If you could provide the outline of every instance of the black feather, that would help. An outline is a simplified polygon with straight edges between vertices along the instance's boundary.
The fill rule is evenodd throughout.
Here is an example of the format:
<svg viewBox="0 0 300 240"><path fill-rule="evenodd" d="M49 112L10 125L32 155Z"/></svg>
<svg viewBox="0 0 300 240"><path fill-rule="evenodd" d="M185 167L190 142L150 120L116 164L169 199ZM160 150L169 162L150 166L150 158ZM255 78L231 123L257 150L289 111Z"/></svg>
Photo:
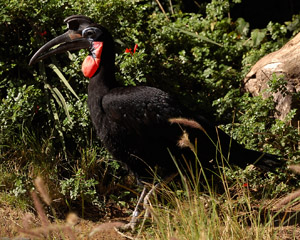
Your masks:
<svg viewBox="0 0 300 240"><path fill-rule="evenodd" d="M113 42L104 42L104 47L99 71L91 78L89 88L89 106L92 120L96 129L98 135L104 145L115 158L123 162L135 173L141 178L151 177L154 168L163 176L169 175L177 171L176 167L170 155L171 152L178 161L183 161L182 154L187 159L194 158L193 154L190 149L181 147L178 143L184 132L186 132L192 145L197 140L197 150L198 156L202 164L206 168L212 168L211 160L225 158L229 164L233 164L244 167L250 164L254 164L263 169L268 170L274 170L275 167L280 167L282 163L277 156L246 149L239 144L222 131L206 120L197 113L190 112L179 103L169 94L159 89L145 86L133 87L117 87L114 74L114 67L113 63L114 57ZM186 124L174 124L169 121L174 118L186 119ZM198 128L187 123L188 121L198 123L202 128ZM111 36L104 39L112 39ZM107 30L105 34L109 34Z"/></svg>
<svg viewBox="0 0 300 240"><path fill-rule="evenodd" d="M69 31L46 44L32 57L31 63L43 58L39 55L61 39L68 41L69 45L65 45L60 49L66 49L66 46L76 49L76 44L81 42L82 46L93 46L93 42L103 42L103 47L99 66L96 72L90 79L88 90L88 104L93 124L101 141L114 158L124 163L141 178L147 178L152 176L153 169L163 177L177 172L177 170L170 153L176 158L180 166L186 164L185 159L190 160L195 159L194 153L190 150L195 150L202 166L206 168L211 169L217 160L244 167L250 164L254 164L263 169L271 170L282 165L282 163L277 156L246 149L239 144L222 131L209 122L198 113L191 112L185 108L171 95L159 89L145 86L133 87L126 87L118 86L115 77L115 63L114 40L106 28L94 23L90 19L84 16L76 15L65 19L69 26Z"/></svg>

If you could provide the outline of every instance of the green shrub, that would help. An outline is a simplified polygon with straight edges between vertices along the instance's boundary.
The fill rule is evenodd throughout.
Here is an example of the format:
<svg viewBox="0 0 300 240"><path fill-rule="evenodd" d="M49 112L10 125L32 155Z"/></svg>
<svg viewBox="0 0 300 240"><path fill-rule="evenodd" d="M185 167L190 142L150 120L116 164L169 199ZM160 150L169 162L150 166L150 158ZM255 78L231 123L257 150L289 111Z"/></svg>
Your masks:
<svg viewBox="0 0 300 240"><path fill-rule="evenodd" d="M86 103L88 79L84 78L80 71L80 65L87 53L83 50L78 53L71 53L54 56L32 67L28 66L29 59L38 48L46 42L65 31L64 18L72 14L83 14L89 16L109 29L116 40L117 78L121 85L138 85L145 84L158 87L175 95L189 108L218 122L223 124L223 129L247 147L280 154L294 160L299 153L297 146L298 140L297 129L271 117L275 110L272 99L254 98L240 91L242 79L252 65L264 55L281 47L287 40L289 36L296 33L299 20L299 15L286 25L271 23L264 29L249 30L249 24L242 19L232 19L228 17L232 2L215 0L200 9L198 14L186 13L181 10L180 1L175 1L172 7L165 3L167 14L162 13L155 1L96 0L84 1L63 0L53 1L10 1L2 0L0 20L1 39L0 54L0 115L1 119L0 146L0 165L17 159L26 159L19 162L20 166L26 162L26 168L20 168L19 176L34 166L35 173L44 171L50 174L55 187L68 182L70 189L75 189L77 185L71 181L74 164L82 160L83 151L87 151L93 147L100 152L101 146L93 132ZM86 168L82 174L90 184L87 189L94 189L99 181L95 176L87 174L91 168ZM54 65L71 85L78 97L74 96L61 77L53 69ZM126 48L132 48L138 44L137 52L130 54L125 52ZM119 171L119 164L105 163L114 171ZM285 86L274 82L272 91ZM79 194L73 194L71 198L78 198ZM287 121L294 115L292 111ZM101 153L96 157L101 158ZM280 139L278 145L276 139Z"/></svg>

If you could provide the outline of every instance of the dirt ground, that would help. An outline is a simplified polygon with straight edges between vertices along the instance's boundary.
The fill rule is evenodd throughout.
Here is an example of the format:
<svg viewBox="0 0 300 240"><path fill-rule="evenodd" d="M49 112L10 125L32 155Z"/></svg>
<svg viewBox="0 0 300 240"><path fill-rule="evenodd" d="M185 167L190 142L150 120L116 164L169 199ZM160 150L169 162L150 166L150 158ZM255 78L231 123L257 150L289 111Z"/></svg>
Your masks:
<svg viewBox="0 0 300 240"><path fill-rule="evenodd" d="M75 239L108 240L122 240L129 239L116 232L115 228L124 225L130 218L122 218L108 219L97 221L86 220L78 218L75 214L71 214L64 220L55 221L51 222L47 222L48 216L45 215L44 221L42 216L36 216L32 213L26 213L20 210L16 210L9 206L0 205L0 240L13 240L45 239L50 236L52 237L47 239ZM296 229L294 223L289 226L279 227L274 230L279 232L277 235L281 240L300 239L300 227ZM125 233L129 236L130 236L130 233Z"/></svg>
<svg viewBox="0 0 300 240"><path fill-rule="evenodd" d="M0 208L0 239L5 240L16 239L20 240L33 239L46 239L46 236L52 236L52 239L77 239L110 240L125 240L126 238L120 235L115 229L115 227L119 227L125 224L128 219L121 219L107 220L104 222L99 221L97 222L80 219L73 215L64 220L60 220L57 222L49 222L43 225L41 222L40 217L36 216L32 213L26 213L19 210L12 209L11 207L2 205Z"/></svg>

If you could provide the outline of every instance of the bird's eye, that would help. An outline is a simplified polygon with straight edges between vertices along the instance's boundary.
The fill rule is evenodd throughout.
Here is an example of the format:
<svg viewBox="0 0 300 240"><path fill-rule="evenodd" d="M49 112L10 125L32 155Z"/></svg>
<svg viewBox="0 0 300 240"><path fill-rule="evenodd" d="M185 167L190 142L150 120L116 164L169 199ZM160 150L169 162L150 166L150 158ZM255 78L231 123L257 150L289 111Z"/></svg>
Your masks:
<svg viewBox="0 0 300 240"><path fill-rule="evenodd" d="M91 31L87 31L87 36L92 36L94 33L94 31L90 30Z"/></svg>
<svg viewBox="0 0 300 240"><path fill-rule="evenodd" d="M95 33L93 29L87 29L87 30L83 32L83 37L90 37L91 38L94 34Z"/></svg>
<svg viewBox="0 0 300 240"><path fill-rule="evenodd" d="M98 28L94 27L90 27L85 29L82 31L82 37L87 38L89 38L95 40L99 38L102 34L102 31Z"/></svg>

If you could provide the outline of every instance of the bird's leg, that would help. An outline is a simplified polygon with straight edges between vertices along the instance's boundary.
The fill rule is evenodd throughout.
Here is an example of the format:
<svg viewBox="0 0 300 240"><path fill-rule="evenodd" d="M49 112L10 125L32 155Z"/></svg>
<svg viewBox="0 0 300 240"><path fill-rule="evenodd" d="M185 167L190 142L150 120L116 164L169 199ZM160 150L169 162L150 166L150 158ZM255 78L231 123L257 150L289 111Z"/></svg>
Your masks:
<svg viewBox="0 0 300 240"><path fill-rule="evenodd" d="M145 210L144 220L143 223L150 215L150 207L149 200L152 195L156 190L157 188L163 184L167 184L179 174L177 173L166 178L160 182L154 185L148 193L147 192L147 187L146 183L144 183L144 187L140 196L138 200L138 202L133 212L132 217L129 223L125 224L121 229L121 230L126 231L130 230L134 231L137 224L139 220L139 214L140 216L139 208L141 203L143 202L143 207Z"/></svg>
<svg viewBox="0 0 300 240"><path fill-rule="evenodd" d="M150 204L149 200L151 196L156 190L160 185L165 184L167 184L175 178L178 174L179 173L176 173L169 176L162 181L154 185L151 190L147 193L144 199L144 201L143 206L145 210L144 219L144 223L147 217L148 218L150 215L151 214L150 209Z"/></svg>
<svg viewBox="0 0 300 240"><path fill-rule="evenodd" d="M140 214L139 209L139 207L141 203L144 199L146 194L146 190L147 188L145 184L141 194L139 198L136 206L133 212L132 217L129 223L127 224L122 227L122 230L126 230L131 229L133 232L138 222L138 218Z"/></svg>
<svg viewBox="0 0 300 240"><path fill-rule="evenodd" d="M144 198L143 206L145 210L144 219L144 220L150 216L150 204L149 200L154 191L160 186L162 182L158 182L160 183L155 184L152 188L146 195Z"/></svg>
<svg viewBox="0 0 300 240"><path fill-rule="evenodd" d="M132 215L134 216L132 217L136 217L140 214L138 208L139 210L139 207L141 203L144 199L146 192L146 185L145 185L139 198L135 208Z"/></svg>

